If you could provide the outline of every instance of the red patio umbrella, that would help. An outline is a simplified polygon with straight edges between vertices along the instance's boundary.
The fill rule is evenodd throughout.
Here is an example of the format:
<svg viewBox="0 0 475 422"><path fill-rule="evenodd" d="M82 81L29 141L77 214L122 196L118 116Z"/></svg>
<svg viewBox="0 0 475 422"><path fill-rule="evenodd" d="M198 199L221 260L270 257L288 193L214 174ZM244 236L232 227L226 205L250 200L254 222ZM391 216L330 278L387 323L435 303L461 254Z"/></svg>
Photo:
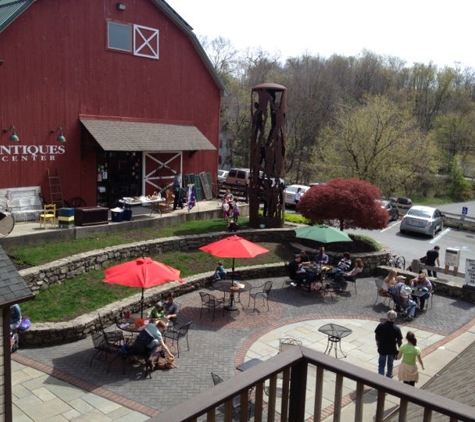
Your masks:
<svg viewBox="0 0 475 422"><path fill-rule="evenodd" d="M232 283L234 283L234 263L235 258L253 258L259 255L269 252L269 250L255 243L249 241L238 236L234 235L218 241L209 244L199 248L201 250L219 258L232 258Z"/></svg>
<svg viewBox="0 0 475 422"><path fill-rule="evenodd" d="M180 271L165 264L155 261L150 258L145 257L117 265L104 270L106 278L102 282L121 285L131 287L142 288L142 293L140 306L141 310L141 318L143 318L144 289L160 285L172 281L185 282L180 277Z"/></svg>

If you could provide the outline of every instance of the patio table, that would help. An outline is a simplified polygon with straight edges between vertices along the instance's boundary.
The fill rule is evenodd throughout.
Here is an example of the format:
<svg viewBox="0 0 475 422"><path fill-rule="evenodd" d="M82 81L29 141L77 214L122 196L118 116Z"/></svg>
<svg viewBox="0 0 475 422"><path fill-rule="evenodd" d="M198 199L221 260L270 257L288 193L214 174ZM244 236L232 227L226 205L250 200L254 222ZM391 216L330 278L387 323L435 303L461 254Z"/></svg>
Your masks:
<svg viewBox="0 0 475 422"><path fill-rule="evenodd" d="M325 355L328 352L329 355L333 347L335 351L335 357L338 358L337 353L337 344L339 344L340 351L346 359L347 356L344 353L341 348L341 339L349 336L352 332L352 330L343 326L336 324L330 323L324 325L317 330L327 335L327 346L324 353Z"/></svg>
<svg viewBox="0 0 475 422"><path fill-rule="evenodd" d="M213 284L213 288L219 291L224 292L224 299L226 303L226 294L229 293L230 295L229 304L223 308L230 311L237 311L238 309L235 303L238 302L243 306L240 300L240 293L245 292L250 290L252 286L251 284L245 281L235 282L233 286L232 281L222 280L223 281L218 281ZM236 292L238 295L237 300L235 297Z"/></svg>

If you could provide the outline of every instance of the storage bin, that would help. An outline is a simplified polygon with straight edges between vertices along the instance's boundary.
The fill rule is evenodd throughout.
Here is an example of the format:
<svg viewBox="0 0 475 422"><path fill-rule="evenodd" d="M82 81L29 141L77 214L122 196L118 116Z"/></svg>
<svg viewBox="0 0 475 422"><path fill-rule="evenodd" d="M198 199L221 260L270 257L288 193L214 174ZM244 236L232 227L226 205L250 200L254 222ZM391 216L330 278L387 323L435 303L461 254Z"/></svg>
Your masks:
<svg viewBox="0 0 475 422"><path fill-rule="evenodd" d="M59 216L58 219L59 222L65 222L70 223L70 222L74 223L74 216Z"/></svg>
<svg viewBox="0 0 475 422"><path fill-rule="evenodd" d="M120 222L124 220L124 212L123 210L121 211L111 211L111 220L114 222Z"/></svg>
<svg viewBox="0 0 475 422"><path fill-rule="evenodd" d="M64 207L59 209L59 213L58 216L61 217L74 217L74 208L66 208Z"/></svg>
<svg viewBox="0 0 475 422"><path fill-rule="evenodd" d="M126 221L130 221L132 218L132 210L130 209L124 209L123 213L123 220Z"/></svg>

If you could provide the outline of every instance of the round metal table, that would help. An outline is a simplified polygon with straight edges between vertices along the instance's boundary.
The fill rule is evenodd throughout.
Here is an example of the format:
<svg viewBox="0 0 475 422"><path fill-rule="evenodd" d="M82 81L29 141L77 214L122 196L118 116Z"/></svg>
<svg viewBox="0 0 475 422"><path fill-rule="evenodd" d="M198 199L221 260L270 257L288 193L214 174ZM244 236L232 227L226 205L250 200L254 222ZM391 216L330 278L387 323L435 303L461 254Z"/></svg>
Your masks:
<svg viewBox="0 0 475 422"><path fill-rule="evenodd" d="M226 294L229 293L230 295L229 304L223 308L229 311L237 311L238 309L235 303L238 302L242 304L239 297L241 292L245 292L250 290L252 286L251 284L245 281L234 282L234 286L232 285L232 281L225 280L221 280L214 283L213 288L219 291L224 292L224 299L226 303ZM235 296L236 292L238 294L238 298L236 300Z"/></svg>
<svg viewBox="0 0 475 422"><path fill-rule="evenodd" d="M336 344L339 344L340 351L346 359L347 356L343 353L341 347L341 339L349 336L352 332L352 330L348 328L336 324L330 323L324 325L317 330L323 333L328 336L327 342L327 346L324 353L330 354L333 347L335 351L335 356L337 359L337 348Z"/></svg>

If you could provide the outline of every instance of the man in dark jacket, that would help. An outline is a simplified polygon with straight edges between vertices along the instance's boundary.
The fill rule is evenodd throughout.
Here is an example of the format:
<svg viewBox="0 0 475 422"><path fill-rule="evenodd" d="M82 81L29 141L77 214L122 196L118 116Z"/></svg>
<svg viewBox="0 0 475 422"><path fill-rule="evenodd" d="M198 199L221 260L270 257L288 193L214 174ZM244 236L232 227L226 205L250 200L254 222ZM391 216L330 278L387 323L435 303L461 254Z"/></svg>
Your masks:
<svg viewBox="0 0 475 422"><path fill-rule="evenodd" d="M386 377L393 378L393 363L395 355L398 353L398 349L402 344L402 334L400 329L394 322L397 317L397 313L391 309L387 314L387 320L379 324L375 330L375 337L379 356L378 369L378 373L384 377L386 365L387 365Z"/></svg>
<svg viewBox="0 0 475 422"><path fill-rule="evenodd" d="M426 260L425 264L428 266L434 267L437 262L437 266L440 267L439 253L440 247L438 246L434 246L434 248L430 250L427 251L426 256ZM435 270L427 269L427 272L429 277L433 276L435 279L437 276L437 274Z"/></svg>
<svg viewBox="0 0 475 422"><path fill-rule="evenodd" d="M181 173L178 172L174 177L173 184L174 202L173 206L173 210L176 210L178 205L183 209L183 202L182 202L180 197L181 193L182 183Z"/></svg>

